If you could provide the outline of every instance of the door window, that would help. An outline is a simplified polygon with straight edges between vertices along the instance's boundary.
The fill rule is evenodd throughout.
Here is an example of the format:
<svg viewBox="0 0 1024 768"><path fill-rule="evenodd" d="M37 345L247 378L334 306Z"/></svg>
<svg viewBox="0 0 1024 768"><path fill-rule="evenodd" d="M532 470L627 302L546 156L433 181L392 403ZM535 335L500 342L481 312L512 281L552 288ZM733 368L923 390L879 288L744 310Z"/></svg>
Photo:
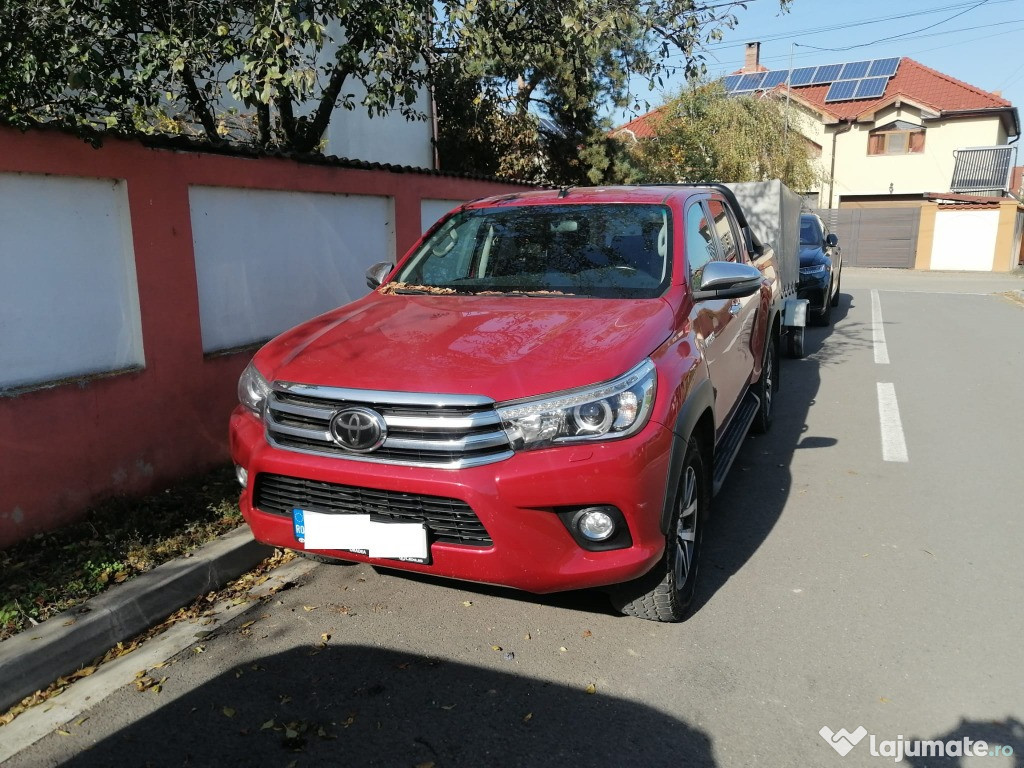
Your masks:
<svg viewBox="0 0 1024 768"><path fill-rule="evenodd" d="M699 288L704 267L716 257L714 241L714 233L704 207L701 203L697 202L687 210L685 234L686 254L689 276L689 283L692 290Z"/></svg>
<svg viewBox="0 0 1024 768"><path fill-rule="evenodd" d="M744 261L738 233L738 229L722 200L712 199L708 201L708 205L721 248L719 258L724 261Z"/></svg>

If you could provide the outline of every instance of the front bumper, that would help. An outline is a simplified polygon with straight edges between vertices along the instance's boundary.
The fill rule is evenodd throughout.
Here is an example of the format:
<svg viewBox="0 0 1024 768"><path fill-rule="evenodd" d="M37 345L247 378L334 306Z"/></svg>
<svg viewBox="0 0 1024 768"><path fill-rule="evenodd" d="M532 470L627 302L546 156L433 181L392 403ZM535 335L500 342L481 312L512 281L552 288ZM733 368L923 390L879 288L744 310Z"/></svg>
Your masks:
<svg viewBox="0 0 1024 768"><path fill-rule="evenodd" d="M459 499L471 507L489 534L493 544L480 547L434 541L430 546L431 564L372 558L347 551L317 551L324 555L399 569L543 593L621 583L640 576L652 568L664 554L665 538L660 528L673 435L654 420L632 438L589 445L566 446L516 454L510 459L468 469L446 470L360 462L302 454L269 446L262 425L250 412L239 406L231 416L230 432L231 452L235 463L247 469L249 481L240 498L241 509L257 540L273 546L304 549L294 536L292 518L253 507L253 490L261 472L365 488ZM632 546L608 551L590 551L577 544L556 513L559 509L608 504L621 510L632 537Z"/></svg>
<svg viewBox="0 0 1024 768"><path fill-rule="evenodd" d="M816 276L809 276L801 274L797 288L797 298L809 300L809 310L816 312L822 312L827 304L831 275L827 270L824 274Z"/></svg>

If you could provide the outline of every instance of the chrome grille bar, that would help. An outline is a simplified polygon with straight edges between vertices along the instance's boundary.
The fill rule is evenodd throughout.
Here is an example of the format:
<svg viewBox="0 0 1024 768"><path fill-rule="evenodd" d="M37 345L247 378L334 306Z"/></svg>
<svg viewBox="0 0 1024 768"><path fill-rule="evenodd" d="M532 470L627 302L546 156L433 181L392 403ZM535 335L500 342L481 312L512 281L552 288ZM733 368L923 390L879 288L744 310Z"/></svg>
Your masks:
<svg viewBox="0 0 1024 768"><path fill-rule="evenodd" d="M266 436L269 442L277 447L298 452L367 462L454 469L483 465L511 457L513 453L492 400L483 397L426 393L403 393L314 386L284 382L274 382L265 413ZM357 453L348 450L332 438L330 426L332 418L341 410L352 405L372 408L382 416L387 427L387 437L382 446L371 453Z"/></svg>

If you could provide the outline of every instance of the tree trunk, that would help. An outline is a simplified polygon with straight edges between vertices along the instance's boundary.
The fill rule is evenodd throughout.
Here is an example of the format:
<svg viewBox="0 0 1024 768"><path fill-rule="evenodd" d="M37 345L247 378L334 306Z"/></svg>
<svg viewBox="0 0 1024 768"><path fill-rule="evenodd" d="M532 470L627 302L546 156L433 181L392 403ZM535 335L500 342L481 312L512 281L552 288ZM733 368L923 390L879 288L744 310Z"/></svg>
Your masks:
<svg viewBox="0 0 1024 768"><path fill-rule="evenodd" d="M200 122L209 141L214 144L220 144L222 139L217 130L216 122L207 102L197 85L191 68L187 63L182 70L182 76L187 98L192 110Z"/></svg>

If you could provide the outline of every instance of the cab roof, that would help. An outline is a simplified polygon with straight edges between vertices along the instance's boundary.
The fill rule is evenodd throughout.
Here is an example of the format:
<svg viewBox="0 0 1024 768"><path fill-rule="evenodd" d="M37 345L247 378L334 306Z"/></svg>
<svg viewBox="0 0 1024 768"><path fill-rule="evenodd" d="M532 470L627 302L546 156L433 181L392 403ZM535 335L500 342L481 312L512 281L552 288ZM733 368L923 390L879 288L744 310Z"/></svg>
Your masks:
<svg viewBox="0 0 1024 768"><path fill-rule="evenodd" d="M519 192L486 198L469 203L464 207L471 209L504 206L519 206L565 204L607 203L661 204L673 199L681 199L698 193L714 191L710 186L680 185L667 185L576 187L565 187L558 189Z"/></svg>

